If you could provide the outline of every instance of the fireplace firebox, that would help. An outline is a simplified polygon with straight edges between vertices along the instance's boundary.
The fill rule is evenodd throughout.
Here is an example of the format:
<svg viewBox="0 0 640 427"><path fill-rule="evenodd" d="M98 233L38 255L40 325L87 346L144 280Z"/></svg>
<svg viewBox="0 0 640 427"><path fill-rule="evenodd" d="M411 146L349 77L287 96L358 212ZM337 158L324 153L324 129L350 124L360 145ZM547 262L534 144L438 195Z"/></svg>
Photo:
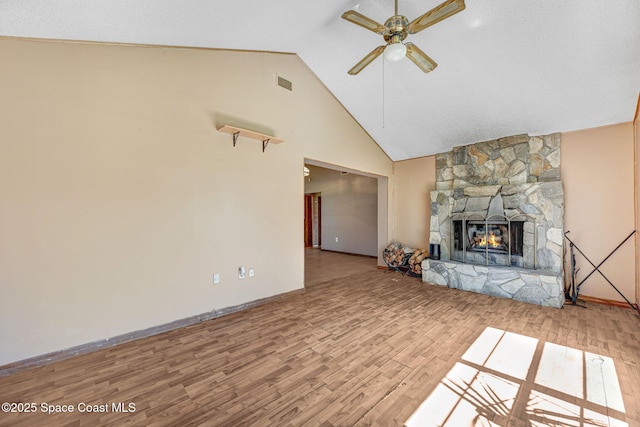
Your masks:
<svg viewBox="0 0 640 427"><path fill-rule="evenodd" d="M466 222L466 229L463 233L462 226L462 221L454 221L454 249L462 249L462 245L466 245L466 250L473 251L487 251L495 253L502 253L514 255L523 255L523 231L524 221L514 221L510 222L504 221L496 222L470 221Z"/></svg>
<svg viewBox="0 0 640 427"><path fill-rule="evenodd" d="M490 265L500 265L523 266L524 242L524 225L526 221L517 221L501 219L495 220L453 219L452 224L453 259L458 261Z"/></svg>

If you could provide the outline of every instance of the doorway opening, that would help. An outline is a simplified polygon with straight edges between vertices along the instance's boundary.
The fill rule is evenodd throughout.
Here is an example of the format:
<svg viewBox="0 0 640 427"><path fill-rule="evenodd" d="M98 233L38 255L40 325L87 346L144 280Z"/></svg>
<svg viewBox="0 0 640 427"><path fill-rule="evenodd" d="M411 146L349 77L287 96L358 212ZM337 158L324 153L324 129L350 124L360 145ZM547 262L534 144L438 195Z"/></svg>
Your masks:
<svg viewBox="0 0 640 427"><path fill-rule="evenodd" d="M378 258L378 265L384 265L382 253L388 242L388 181L387 177L337 166L305 158L304 167L304 206L303 210L304 220L303 240L306 248L319 248L324 251L339 252Z"/></svg>

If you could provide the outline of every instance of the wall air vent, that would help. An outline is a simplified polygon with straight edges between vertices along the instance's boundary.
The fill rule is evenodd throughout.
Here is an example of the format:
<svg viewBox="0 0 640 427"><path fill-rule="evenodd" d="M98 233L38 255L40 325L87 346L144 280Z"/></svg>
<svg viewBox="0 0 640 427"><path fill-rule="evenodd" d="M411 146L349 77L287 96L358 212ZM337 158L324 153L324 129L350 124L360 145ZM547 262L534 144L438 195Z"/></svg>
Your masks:
<svg viewBox="0 0 640 427"><path fill-rule="evenodd" d="M292 82L278 75L277 78L277 85L281 87L290 91L292 91Z"/></svg>

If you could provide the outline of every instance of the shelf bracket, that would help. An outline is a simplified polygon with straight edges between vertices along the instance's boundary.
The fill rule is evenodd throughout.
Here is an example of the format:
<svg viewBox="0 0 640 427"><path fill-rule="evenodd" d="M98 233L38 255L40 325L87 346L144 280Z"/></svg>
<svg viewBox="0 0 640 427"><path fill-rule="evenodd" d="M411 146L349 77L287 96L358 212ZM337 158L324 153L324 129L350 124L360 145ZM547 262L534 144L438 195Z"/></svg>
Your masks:
<svg viewBox="0 0 640 427"><path fill-rule="evenodd" d="M237 132L236 132L232 134L233 138L233 147L235 147L237 142L238 137L240 133L239 131Z"/></svg>
<svg viewBox="0 0 640 427"><path fill-rule="evenodd" d="M262 141L263 148L262 150L264 154L266 148L269 143L270 139L266 139Z"/></svg>

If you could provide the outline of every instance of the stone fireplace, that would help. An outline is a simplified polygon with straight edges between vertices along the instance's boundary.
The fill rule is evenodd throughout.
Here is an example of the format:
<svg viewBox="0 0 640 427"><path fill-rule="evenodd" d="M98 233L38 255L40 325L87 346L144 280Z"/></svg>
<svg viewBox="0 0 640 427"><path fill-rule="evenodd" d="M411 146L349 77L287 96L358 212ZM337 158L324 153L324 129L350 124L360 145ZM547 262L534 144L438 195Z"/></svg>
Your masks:
<svg viewBox="0 0 640 427"><path fill-rule="evenodd" d="M436 155L437 187L431 194L430 244L440 244L440 260L423 260L423 281L430 283L548 306L560 307L564 304L563 262L563 190L560 178L560 134L532 137L521 135L455 148L450 152Z"/></svg>

